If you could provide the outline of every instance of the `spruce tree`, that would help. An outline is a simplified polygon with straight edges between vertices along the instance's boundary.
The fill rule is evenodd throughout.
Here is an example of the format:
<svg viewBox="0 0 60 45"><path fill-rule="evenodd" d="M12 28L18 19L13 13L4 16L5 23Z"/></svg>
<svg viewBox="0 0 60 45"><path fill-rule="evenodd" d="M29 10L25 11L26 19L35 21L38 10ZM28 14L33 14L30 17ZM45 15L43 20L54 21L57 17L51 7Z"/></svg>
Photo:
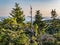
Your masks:
<svg viewBox="0 0 60 45"><path fill-rule="evenodd" d="M53 18L51 22L50 21L51 25L50 23L46 31L48 32L46 33L53 34L59 31L60 30L56 27L59 27L59 19L56 19L57 15L56 10L55 12L55 8L54 11L52 8L51 15L52 19Z"/></svg>
<svg viewBox="0 0 60 45"><path fill-rule="evenodd" d="M38 25L38 29L41 30L44 26L45 25L43 21L42 20L42 15L39 10L36 11L35 20L33 24L37 24Z"/></svg>
<svg viewBox="0 0 60 45"><path fill-rule="evenodd" d="M59 23L56 22L59 20L56 19L57 15L56 10L55 12L55 8L54 11L52 8L51 15L53 19L52 22L52 26L55 27L57 27L55 26Z"/></svg>
<svg viewBox="0 0 60 45"><path fill-rule="evenodd" d="M24 21L24 17L23 13L22 8L20 8L18 3L15 3L15 9L14 7L10 14L12 17L16 19L17 23L22 23Z"/></svg>

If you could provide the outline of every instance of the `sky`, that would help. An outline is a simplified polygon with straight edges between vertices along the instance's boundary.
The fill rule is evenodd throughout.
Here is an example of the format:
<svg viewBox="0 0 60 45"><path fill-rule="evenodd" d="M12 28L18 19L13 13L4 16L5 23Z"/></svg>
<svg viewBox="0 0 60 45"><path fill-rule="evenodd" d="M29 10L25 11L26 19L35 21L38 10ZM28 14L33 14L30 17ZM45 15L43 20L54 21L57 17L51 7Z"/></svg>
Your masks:
<svg viewBox="0 0 60 45"><path fill-rule="evenodd" d="M10 11L11 13L12 8L14 8L16 2L20 4L19 5L22 9L24 12L25 17L26 16L30 16L30 4L32 6L33 16L34 16L36 11L39 10L41 11L39 12L43 15L41 16L47 16L48 17L52 15L50 14L52 9L56 9L58 16L60 15L60 0L0 0L0 16L9 16Z"/></svg>

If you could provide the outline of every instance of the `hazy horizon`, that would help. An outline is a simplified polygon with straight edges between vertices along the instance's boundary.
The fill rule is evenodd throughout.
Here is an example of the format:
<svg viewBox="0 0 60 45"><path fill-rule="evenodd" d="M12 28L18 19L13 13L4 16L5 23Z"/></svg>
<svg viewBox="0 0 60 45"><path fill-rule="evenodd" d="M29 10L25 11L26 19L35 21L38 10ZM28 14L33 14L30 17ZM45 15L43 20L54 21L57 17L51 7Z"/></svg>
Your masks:
<svg viewBox="0 0 60 45"><path fill-rule="evenodd" d="M15 2L19 3L20 6L24 12L24 15L29 16L30 14L30 5L32 5L33 11L33 15L35 15L36 10L40 10L40 12L41 12L43 16L47 16L48 17L52 15L50 13L52 9L56 9L58 15L60 15L60 0L0 0L0 16L9 16L10 11L11 13L12 8L14 8Z"/></svg>

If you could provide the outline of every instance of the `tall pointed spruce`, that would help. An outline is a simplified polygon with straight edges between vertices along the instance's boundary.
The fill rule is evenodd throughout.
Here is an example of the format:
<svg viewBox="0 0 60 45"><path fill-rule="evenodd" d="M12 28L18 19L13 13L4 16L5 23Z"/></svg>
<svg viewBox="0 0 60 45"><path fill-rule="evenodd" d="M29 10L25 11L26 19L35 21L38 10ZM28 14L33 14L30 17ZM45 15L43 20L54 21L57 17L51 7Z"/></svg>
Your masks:
<svg viewBox="0 0 60 45"><path fill-rule="evenodd" d="M34 24L37 24L38 25L38 29L41 30L44 26L44 24L42 20L42 15L39 10L37 11L36 12Z"/></svg>
<svg viewBox="0 0 60 45"><path fill-rule="evenodd" d="M13 9L10 14L10 15L16 19L17 23L21 23L25 20L24 17L23 13L22 8L20 8L18 3L15 3L15 8L13 8Z"/></svg>

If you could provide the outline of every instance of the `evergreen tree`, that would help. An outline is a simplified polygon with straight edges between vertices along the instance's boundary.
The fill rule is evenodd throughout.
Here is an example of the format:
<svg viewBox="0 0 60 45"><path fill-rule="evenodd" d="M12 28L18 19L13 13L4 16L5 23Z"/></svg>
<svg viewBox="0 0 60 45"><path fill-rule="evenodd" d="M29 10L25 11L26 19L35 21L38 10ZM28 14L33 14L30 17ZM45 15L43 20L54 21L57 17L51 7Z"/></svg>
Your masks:
<svg viewBox="0 0 60 45"><path fill-rule="evenodd" d="M53 10L52 8L51 15L54 20L57 16L57 14L54 8L54 10Z"/></svg>
<svg viewBox="0 0 60 45"><path fill-rule="evenodd" d="M11 11L10 15L16 19L17 23L22 23L24 21L24 17L23 13L22 8L20 8L18 3L15 3L15 9L14 7L12 11Z"/></svg>
<svg viewBox="0 0 60 45"><path fill-rule="evenodd" d="M52 19L53 18L51 22L50 21L51 25L50 23L46 31L50 34L53 34L59 31L59 28L56 27L59 27L59 19L56 19L57 15L56 10L55 12L55 8L54 11L52 8L51 15Z"/></svg>
<svg viewBox="0 0 60 45"><path fill-rule="evenodd" d="M44 26L45 25L43 21L42 20L42 15L39 10L37 12L36 10L35 20L33 24L37 24L38 25L38 29L41 30Z"/></svg>

